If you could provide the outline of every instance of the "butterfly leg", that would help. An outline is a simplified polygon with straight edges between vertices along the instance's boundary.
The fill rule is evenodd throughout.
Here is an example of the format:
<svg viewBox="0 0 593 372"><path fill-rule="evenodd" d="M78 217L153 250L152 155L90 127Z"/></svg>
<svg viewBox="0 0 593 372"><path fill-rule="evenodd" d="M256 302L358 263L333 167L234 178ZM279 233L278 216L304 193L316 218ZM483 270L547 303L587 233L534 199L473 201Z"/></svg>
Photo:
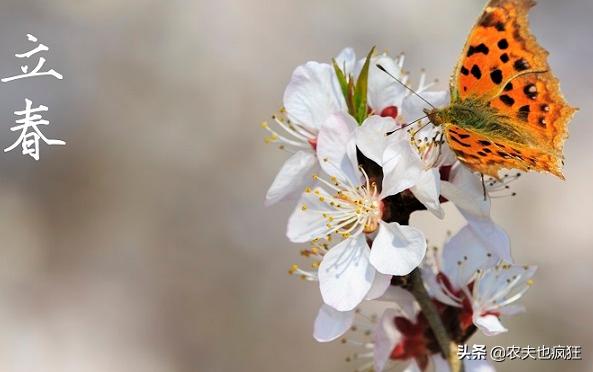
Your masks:
<svg viewBox="0 0 593 372"><path fill-rule="evenodd" d="M484 201L487 201L487 193L485 181L483 172L482 174L481 172L481 180L483 191Z"/></svg>

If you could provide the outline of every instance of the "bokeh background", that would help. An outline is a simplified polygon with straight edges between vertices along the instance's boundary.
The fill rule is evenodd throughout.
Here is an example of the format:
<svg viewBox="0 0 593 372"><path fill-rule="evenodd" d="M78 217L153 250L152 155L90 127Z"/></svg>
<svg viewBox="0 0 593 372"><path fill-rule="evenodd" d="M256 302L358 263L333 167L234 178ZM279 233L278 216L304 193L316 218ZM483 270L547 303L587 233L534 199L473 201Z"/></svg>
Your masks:
<svg viewBox="0 0 593 372"><path fill-rule="evenodd" d="M317 344L311 337L313 319L321 300L316 286L286 275L290 264L298 261L299 248L284 239L285 225L291 205L263 208L264 193L287 154L265 145L259 124L279 108L284 88L294 67L308 60L327 61L345 46L353 46L361 56L375 45L392 53L407 52L407 68L415 75L423 67L445 87L467 34L484 4L475 0L438 1L350 0L302 1L226 0L128 1L6 0L0 6L0 76L15 75L20 64L13 54L31 49L24 35L31 32L50 48L47 65L64 75L64 80L37 78L0 85L0 147L8 147L17 137L9 130L26 97L49 107L47 137L67 140L67 147L42 147L38 163L16 151L0 154L0 370L11 372L106 372L352 371L356 367L343 361L352 350L340 344ZM593 3L589 0L558 1L544 0L531 12L532 30L551 53L550 60L569 102L581 108L573 122L566 148L566 183L546 175L531 174L512 185L518 196L496 200L493 216L510 233L516 261L540 265L535 284L524 298L529 313L505 320L511 332L496 338L474 337L474 342L495 345L583 345L583 362L512 361L498 366L502 371L593 371L593 309L593 168L593 75L592 71ZM445 223L419 212L413 219L436 245L464 222L450 205Z"/></svg>

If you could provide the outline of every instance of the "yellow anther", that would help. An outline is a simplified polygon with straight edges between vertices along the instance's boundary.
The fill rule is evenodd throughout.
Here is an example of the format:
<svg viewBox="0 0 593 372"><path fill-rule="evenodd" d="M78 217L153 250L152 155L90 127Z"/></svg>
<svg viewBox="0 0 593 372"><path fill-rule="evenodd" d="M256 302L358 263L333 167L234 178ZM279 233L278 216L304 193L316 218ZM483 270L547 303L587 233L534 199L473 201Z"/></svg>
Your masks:
<svg viewBox="0 0 593 372"><path fill-rule="evenodd" d="M305 189L305 193L309 193L313 190L309 187L306 187Z"/></svg>
<svg viewBox="0 0 593 372"><path fill-rule="evenodd" d="M299 268L297 264L292 264L294 265L291 265L288 271L289 275L293 275Z"/></svg>
<svg viewBox="0 0 593 372"><path fill-rule="evenodd" d="M262 129L266 129L269 128L268 122L264 121L260 124L260 126Z"/></svg>
<svg viewBox="0 0 593 372"><path fill-rule="evenodd" d="M324 202L325 198L321 196L320 198L319 196L319 201L322 202Z"/></svg>
<svg viewBox="0 0 593 372"><path fill-rule="evenodd" d="M529 286L532 286L534 283L535 282L531 279L530 278L527 282L528 287Z"/></svg>
<svg viewBox="0 0 593 372"><path fill-rule="evenodd" d="M318 269L320 265L320 262L316 261L315 261L311 263L311 267L314 269Z"/></svg>
<svg viewBox="0 0 593 372"><path fill-rule="evenodd" d="M306 211L308 208L306 204L303 204L301 208L302 211Z"/></svg>

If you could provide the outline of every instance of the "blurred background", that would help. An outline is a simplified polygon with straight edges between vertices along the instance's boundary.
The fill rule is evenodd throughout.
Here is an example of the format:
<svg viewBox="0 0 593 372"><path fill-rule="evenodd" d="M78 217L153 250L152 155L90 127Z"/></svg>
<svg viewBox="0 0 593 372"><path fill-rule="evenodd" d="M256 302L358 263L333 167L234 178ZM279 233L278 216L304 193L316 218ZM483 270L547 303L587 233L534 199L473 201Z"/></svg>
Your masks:
<svg viewBox="0 0 593 372"><path fill-rule="evenodd" d="M395 55L403 50L407 55L406 67L416 76L423 67L445 87L469 31L484 4L475 0L440 1L348 0L310 1L217 0L124 1L4 0L0 6L0 76L15 76L22 62L13 56L35 46L25 39L29 32L49 47L46 66L63 74L65 79L39 78L0 84L0 147L8 147L16 140L14 111L24 109L25 97L50 109L44 116L52 123L42 132L67 142L65 147L42 146L38 163L16 150L0 155L0 371L89 372L352 371L356 366L343 361L352 350L340 344L317 344L312 338L312 324L321 301L317 286L286 275L289 265L299 261L299 247L285 240L285 225L292 205L263 208L264 193L287 155L263 143L264 132L258 126L280 107L283 90L294 67L308 60L327 61L346 46L353 46L361 56L374 45ZM516 261L539 265L536 283L524 298L529 313L504 320L511 332L495 338L475 337L472 342L494 345L583 345L583 362L512 361L498 366L502 371L593 371L593 309L592 142L593 58L593 3L589 0L558 1L542 0L531 13L532 30L551 53L550 62L570 103L581 108L574 119L566 149L566 183L542 174L531 174L512 185L517 197L495 200L494 217L510 234ZM456 231L464 223L453 207L447 206L448 218L442 223L421 211L411 221L425 230L434 245L443 242L447 230Z"/></svg>

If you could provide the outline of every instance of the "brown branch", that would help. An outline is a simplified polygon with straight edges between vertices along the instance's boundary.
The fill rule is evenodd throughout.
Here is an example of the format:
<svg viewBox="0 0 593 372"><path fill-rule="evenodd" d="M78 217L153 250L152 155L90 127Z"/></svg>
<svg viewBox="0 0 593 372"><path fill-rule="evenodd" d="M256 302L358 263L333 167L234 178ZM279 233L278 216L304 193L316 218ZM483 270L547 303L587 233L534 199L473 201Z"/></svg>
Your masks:
<svg viewBox="0 0 593 372"><path fill-rule="evenodd" d="M420 269L416 267L409 275L410 284L409 288L419 305L433 332L444 357L448 362L451 372L463 372L463 366L457 355L457 345L449 336L446 329L443 324L441 318L424 285L422 278Z"/></svg>

